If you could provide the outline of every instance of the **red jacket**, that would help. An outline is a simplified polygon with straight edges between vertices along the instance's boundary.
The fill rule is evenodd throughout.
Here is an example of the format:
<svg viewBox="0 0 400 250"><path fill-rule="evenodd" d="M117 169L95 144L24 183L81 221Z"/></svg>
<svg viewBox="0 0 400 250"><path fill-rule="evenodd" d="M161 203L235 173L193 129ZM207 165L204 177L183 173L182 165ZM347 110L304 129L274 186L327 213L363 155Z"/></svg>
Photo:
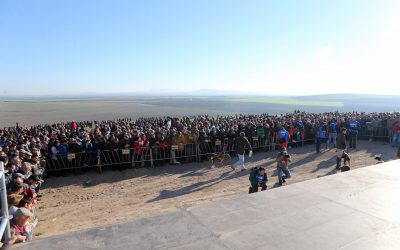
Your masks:
<svg viewBox="0 0 400 250"><path fill-rule="evenodd" d="M140 138L136 141L135 142L134 144L135 152L136 155L141 156L143 153L143 147L146 146L147 142L147 140L144 136L144 138Z"/></svg>
<svg viewBox="0 0 400 250"><path fill-rule="evenodd" d="M399 132L400 128L400 124L399 123L395 123L392 127L393 134L397 134Z"/></svg>
<svg viewBox="0 0 400 250"><path fill-rule="evenodd" d="M160 149L164 149L168 147L168 143L165 139L164 141L160 141L159 143L159 147Z"/></svg>
<svg viewBox="0 0 400 250"><path fill-rule="evenodd" d="M70 127L72 131L73 130L76 130L77 128L77 123L76 122L72 122Z"/></svg>

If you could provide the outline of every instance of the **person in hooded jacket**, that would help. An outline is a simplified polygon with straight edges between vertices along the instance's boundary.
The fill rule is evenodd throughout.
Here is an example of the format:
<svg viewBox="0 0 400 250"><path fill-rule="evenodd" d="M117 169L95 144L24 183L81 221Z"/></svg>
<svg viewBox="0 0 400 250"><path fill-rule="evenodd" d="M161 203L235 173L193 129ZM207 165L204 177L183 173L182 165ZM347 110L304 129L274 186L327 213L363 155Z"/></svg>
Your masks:
<svg viewBox="0 0 400 250"><path fill-rule="evenodd" d="M267 185L266 184L268 180L268 179L265 168L261 167L256 167L252 169L251 170L249 178L249 179L251 187L249 189L249 193L253 193L258 192L258 188L261 187L261 191L263 191L267 189Z"/></svg>

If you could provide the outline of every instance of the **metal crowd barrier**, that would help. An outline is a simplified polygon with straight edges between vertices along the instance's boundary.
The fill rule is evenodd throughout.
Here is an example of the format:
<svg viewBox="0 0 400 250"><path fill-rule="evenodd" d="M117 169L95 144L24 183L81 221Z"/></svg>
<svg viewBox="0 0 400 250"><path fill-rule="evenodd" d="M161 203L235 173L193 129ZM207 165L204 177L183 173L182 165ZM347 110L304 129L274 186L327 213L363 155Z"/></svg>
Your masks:
<svg viewBox="0 0 400 250"><path fill-rule="evenodd" d="M0 239L4 237L4 243L7 243L11 238L10 224L9 222L10 218L8 210L7 194L5 180L5 176L4 163L0 161L0 195L2 211L2 214L0 226Z"/></svg>
<svg viewBox="0 0 400 250"><path fill-rule="evenodd" d="M226 153L235 154L235 146L232 140L226 139L213 141L207 140L195 143L161 146L156 145L152 147L131 148L121 149L105 150L94 152L70 153L66 155L58 155L55 157L48 157L46 169L50 171L74 169L89 167L110 167L114 168L123 167L143 167L147 166L152 167L156 165L185 163L194 162L198 162L206 160L209 155L215 153ZM264 136L255 136L250 138L249 141L254 150L275 150L278 143L276 137L276 133ZM307 143L314 143L315 138L307 138L304 133L295 133L291 135L287 146L294 147L302 147ZM363 134L359 134L359 138L363 138Z"/></svg>
<svg viewBox="0 0 400 250"><path fill-rule="evenodd" d="M389 143L391 139L389 135L389 130L390 129L385 126L375 126L370 122L366 122L366 124L363 124L360 129L358 135L359 139L367 139L371 141L375 140L384 141L389 141Z"/></svg>

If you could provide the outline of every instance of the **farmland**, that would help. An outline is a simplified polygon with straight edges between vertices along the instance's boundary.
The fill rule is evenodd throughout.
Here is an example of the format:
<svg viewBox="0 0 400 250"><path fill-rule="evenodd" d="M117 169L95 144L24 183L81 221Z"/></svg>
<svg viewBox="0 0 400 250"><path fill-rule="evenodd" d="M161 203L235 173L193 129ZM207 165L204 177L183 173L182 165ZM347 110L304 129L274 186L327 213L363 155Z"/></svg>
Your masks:
<svg viewBox="0 0 400 250"><path fill-rule="evenodd" d="M158 116L186 116L204 114L213 115L239 114L237 113L250 114L262 113L279 114L286 113L298 109L305 111L315 112L348 111L383 112L399 111L400 107L400 98L396 96L346 95L327 95L323 96L285 97L230 96L176 96L172 97L162 96L122 96L102 97L48 98L7 98L0 99L0 127L13 126L17 122L23 125L29 125L77 120L109 120L128 117L132 118Z"/></svg>

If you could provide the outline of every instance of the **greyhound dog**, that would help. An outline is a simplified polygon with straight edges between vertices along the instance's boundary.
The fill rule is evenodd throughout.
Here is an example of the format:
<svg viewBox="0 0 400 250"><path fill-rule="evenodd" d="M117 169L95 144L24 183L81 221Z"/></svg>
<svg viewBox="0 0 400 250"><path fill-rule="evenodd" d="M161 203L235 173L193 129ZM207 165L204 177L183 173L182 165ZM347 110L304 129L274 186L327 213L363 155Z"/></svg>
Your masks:
<svg viewBox="0 0 400 250"><path fill-rule="evenodd" d="M208 161L212 164L211 168L215 168L215 162L219 163L221 167L225 164L223 163L226 158L230 158L230 155L227 153L213 153L215 154L210 154L208 157Z"/></svg>

